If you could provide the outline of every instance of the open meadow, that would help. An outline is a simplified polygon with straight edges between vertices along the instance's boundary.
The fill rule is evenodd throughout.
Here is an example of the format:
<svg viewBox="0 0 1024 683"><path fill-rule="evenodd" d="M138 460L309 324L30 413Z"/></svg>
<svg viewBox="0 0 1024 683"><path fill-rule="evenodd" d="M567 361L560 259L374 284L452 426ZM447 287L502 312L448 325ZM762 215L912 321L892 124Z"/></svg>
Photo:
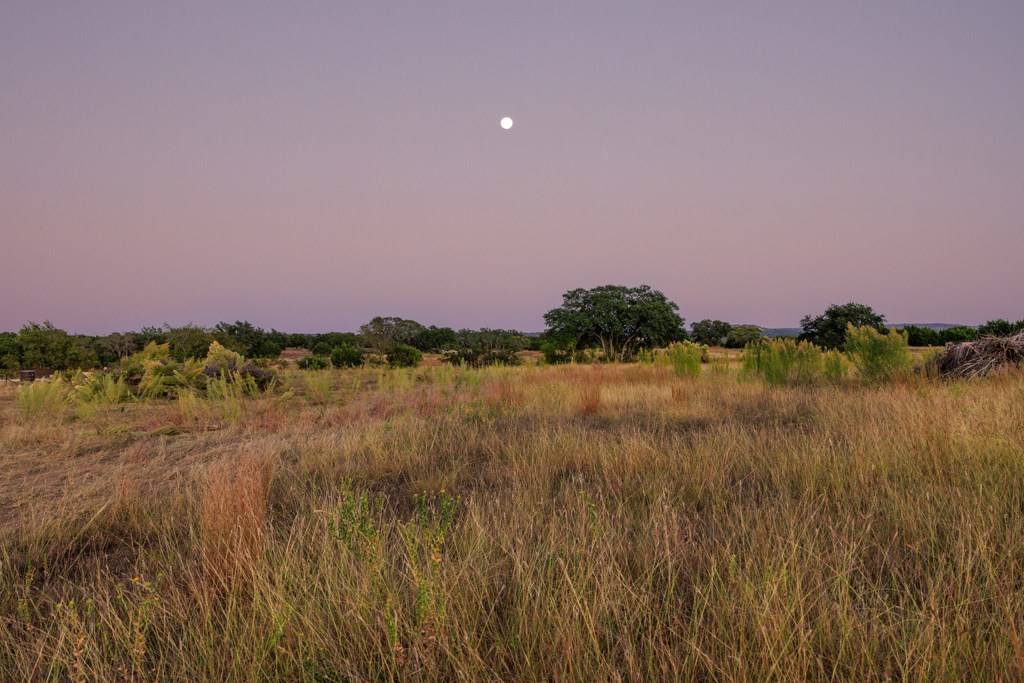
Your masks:
<svg viewBox="0 0 1024 683"><path fill-rule="evenodd" d="M691 379L658 364L333 370L285 373L277 390L253 396L235 392L170 400L86 401L0 391L0 669L8 680L216 680L220 681L511 680L1018 680L1024 677L1024 379L1013 373L975 382L942 382L913 377L894 382L771 386L721 361Z"/></svg>

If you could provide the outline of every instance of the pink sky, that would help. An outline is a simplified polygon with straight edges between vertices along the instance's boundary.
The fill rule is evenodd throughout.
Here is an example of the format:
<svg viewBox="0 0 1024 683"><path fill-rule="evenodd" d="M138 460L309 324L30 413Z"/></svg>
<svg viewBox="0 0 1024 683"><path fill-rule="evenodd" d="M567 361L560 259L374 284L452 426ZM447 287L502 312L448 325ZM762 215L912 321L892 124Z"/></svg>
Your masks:
<svg viewBox="0 0 1024 683"><path fill-rule="evenodd" d="M1024 318L1024 2L902 2L824 3L380 2L249 3L5 2L0 20L0 330L43 318L74 332L102 332L154 324L246 319L265 327L305 331L354 329L374 315L397 315L435 324L543 329L541 316L574 286L649 283L679 303L682 315L786 327L832 303L861 300L897 321L976 323L993 317ZM497 124L505 114L517 122L508 133Z"/></svg>

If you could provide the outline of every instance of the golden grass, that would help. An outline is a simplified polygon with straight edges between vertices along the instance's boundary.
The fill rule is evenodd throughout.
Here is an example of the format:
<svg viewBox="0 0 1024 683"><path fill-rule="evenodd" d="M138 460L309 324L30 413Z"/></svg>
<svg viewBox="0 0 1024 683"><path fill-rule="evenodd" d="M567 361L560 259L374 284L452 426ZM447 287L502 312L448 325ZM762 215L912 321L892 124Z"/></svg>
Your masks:
<svg viewBox="0 0 1024 683"><path fill-rule="evenodd" d="M0 394L0 680L340 681L345 680L1020 680L1024 675L1024 382L1018 374L983 382L779 387L738 380L736 368L707 368L699 380L676 378L669 368L637 365L338 371L306 383L290 377L285 395L103 405L89 412L20 409L10 392Z"/></svg>

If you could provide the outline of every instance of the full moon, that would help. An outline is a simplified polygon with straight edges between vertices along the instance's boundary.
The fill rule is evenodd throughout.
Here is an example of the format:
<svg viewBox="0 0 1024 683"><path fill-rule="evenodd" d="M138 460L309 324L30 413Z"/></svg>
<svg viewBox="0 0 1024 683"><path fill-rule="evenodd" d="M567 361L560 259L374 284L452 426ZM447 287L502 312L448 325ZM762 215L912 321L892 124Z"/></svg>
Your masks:
<svg viewBox="0 0 1024 683"><path fill-rule="evenodd" d="M514 122L512 118L506 116L501 119L500 124L503 129L508 130L512 128L514 124Z"/></svg>

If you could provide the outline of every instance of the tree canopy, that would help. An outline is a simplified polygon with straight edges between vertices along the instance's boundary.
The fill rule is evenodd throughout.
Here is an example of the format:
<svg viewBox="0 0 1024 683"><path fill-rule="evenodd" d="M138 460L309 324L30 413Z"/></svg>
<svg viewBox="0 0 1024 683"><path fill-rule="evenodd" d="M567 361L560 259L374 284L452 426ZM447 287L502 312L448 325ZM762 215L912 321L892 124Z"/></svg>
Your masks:
<svg viewBox="0 0 1024 683"><path fill-rule="evenodd" d="M823 314L816 316L806 316L800 320L801 333L797 339L812 342L823 348L832 349L844 348L848 324L857 327L871 327L881 332L886 330L885 317L877 313L869 306L853 302L842 305L830 305Z"/></svg>
<svg viewBox="0 0 1024 683"><path fill-rule="evenodd" d="M423 325L415 321L392 316L378 316L360 327L360 333L368 344L381 350L387 350L396 345L411 345L414 339L426 329Z"/></svg>
<svg viewBox="0 0 1024 683"><path fill-rule="evenodd" d="M754 325L741 325L732 327L729 332L723 345L728 348L743 348L749 343L762 339L762 329Z"/></svg>
<svg viewBox="0 0 1024 683"><path fill-rule="evenodd" d="M564 293L562 306L545 313L546 335L560 344L578 348L595 345L601 349L606 359L611 361L628 360L639 350L663 345L686 338L684 321L678 314L678 305L667 299L664 294L646 285L632 287L607 285L589 289L578 288Z"/></svg>
<svg viewBox="0 0 1024 683"><path fill-rule="evenodd" d="M707 319L692 323L691 330L691 337L695 342L711 346L720 346L725 344L727 338L733 327L730 323L719 320L712 320Z"/></svg>

